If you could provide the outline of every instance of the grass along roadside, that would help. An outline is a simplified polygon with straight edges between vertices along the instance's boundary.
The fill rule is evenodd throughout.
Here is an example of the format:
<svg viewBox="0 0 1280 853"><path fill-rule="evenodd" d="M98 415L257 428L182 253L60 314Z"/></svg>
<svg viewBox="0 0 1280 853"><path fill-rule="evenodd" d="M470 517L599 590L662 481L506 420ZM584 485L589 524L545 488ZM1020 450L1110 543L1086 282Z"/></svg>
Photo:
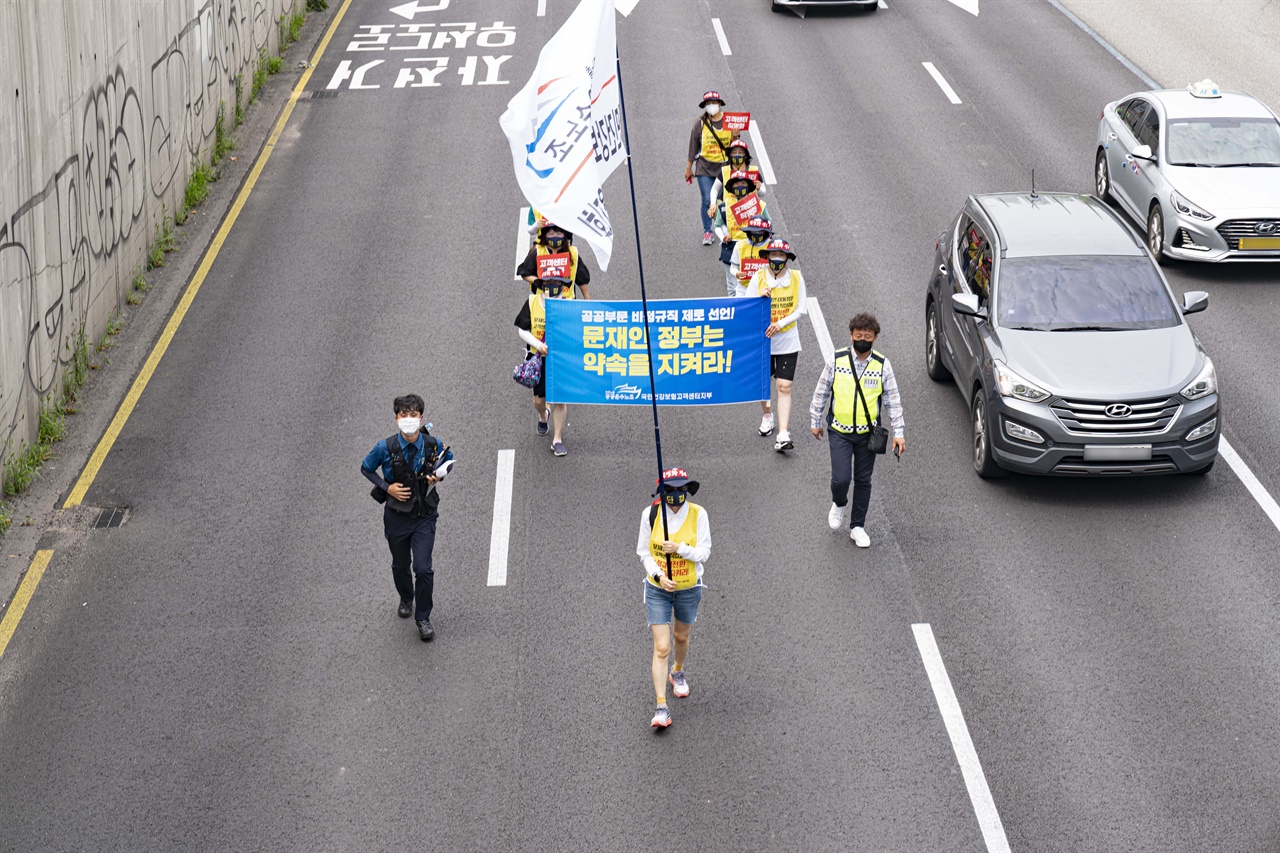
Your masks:
<svg viewBox="0 0 1280 853"><path fill-rule="evenodd" d="M221 177L220 164L237 145L225 127L226 104L220 102L215 124L214 139L208 161L195 161L178 210L171 217L165 207L146 253L145 267L137 271L123 295L123 304L111 315L98 342L91 347L82 328L65 344L64 373L59 392L46 395L40 402L38 432L34 445L25 442L0 465L0 538L4 535L15 521L9 501L25 493L37 479L42 465L56 454L54 448L66 435L66 416L77 413L80 402L79 395L91 372L109 363L107 354L124 328L127 308L140 306L153 286L147 281L146 273L166 265L166 256L178 247L178 228L184 225L190 212L208 198L211 184ZM327 0L307 0L304 12L280 19L280 52L298 39L307 12L327 10ZM267 76L279 73L284 68L282 56L270 56L263 50L253 74L249 105L254 104ZM236 100L232 128L239 128L245 117L242 75L235 77ZM29 516L19 523L23 526L33 523Z"/></svg>

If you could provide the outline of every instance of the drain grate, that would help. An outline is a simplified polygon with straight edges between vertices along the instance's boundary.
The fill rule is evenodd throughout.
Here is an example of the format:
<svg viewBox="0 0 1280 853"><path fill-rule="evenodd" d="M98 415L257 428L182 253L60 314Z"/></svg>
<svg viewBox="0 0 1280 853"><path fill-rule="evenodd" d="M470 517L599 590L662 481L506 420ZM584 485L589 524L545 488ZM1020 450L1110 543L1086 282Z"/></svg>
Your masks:
<svg viewBox="0 0 1280 853"><path fill-rule="evenodd" d="M337 91L321 90L311 92L311 99L323 99L336 98L338 94Z"/></svg>
<svg viewBox="0 0 1280 853"><path fill-rule="evenodd" d="M108 507L100 510L93 525L93 529L109 529L118 528L122 526L128 514L128 509L123 507Z"/></svg>

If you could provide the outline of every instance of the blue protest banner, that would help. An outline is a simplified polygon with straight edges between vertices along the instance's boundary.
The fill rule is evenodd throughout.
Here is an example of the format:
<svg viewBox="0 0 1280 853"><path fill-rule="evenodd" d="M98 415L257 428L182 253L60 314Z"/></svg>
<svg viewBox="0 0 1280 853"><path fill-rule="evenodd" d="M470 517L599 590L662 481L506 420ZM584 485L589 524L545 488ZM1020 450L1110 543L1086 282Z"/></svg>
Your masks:
<svg viewBox="0 0 1280 853"><path fill-rule="evenodd" d="M770 322L769 298L739 298L663 300L648 303L658 405L716 405L761 401L769 398L770 348L764 333ZM641 301L616 301L547 299L546 310L548 356L545 364L548 400L557 404L650 405L649 357L646 351L645 320Z"/></svg>

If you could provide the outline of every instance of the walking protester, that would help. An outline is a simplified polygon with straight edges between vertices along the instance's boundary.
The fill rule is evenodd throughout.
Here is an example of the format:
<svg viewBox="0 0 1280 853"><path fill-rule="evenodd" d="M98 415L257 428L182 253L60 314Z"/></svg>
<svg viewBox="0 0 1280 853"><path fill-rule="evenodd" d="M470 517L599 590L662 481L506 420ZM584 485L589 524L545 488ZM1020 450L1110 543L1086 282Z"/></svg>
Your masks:
<svg viewBox="0 0 1280 853"><path fill-rule="evenodd" d="M744 170L731 173L723 199L717 202L714 223L715 234L721 241L721 260L725 267L726 285L728 296L736 296L737 279L731 264L736 242L745 238L744 227L752 219L757 218L772 223L765 203L757 198L756 212L740 216L734 212L735 205L743 201L756 190L756 184Z"/></svg>
<svg viewBox="0 0 1280 853"><path fill-rule="evenodd" d="M796 256L787 240L773 239L766 245L764 253L769 266L756 272L748 284L745 295L749 297L767 296L771 299L770 323L765 332L770 341L771 361L771 376L776 386L778 399L778 435L774 447L776 452L784 452L794 447L789 431L792 387L799 353L802 348L797 321L807 313L807 291L802 273L787 266ZM775 426L770 401L763 401L763 416L759 431L762 436L768 436Z"/></svg>
<svg viewBox="0 0 1280 853"><path fill-rule="evenodd" d="M544 219L539 219L538 235L529 252L516 270L516 274L529 283L531 294L535 290L534 285L538 277L538 259L548 255L568 253L570 258L569 280L574 284L575 298L590 299L588 292L591 275L577 248L572 245L573 234L567 230Z"/></svg>
<svg viewBox="0 0 1280 853"><path fill-rule="evenodd" d="M816 439L822 439L824 422L830 426L831 489L833 501L828 517L829 526L835 531L841 527L849 497L851 462L853 487L850 537L859 548L869 547L870 541L865 525L871 494L871 481L876 455L886 453L888 434L881 425L882 407L887 410L892 432L892 447L897 458L905 453L904 420L899 390L892 367L887 357L873 348L882 327L873 314L859 313L849 321L850 347L835 352L832 361L827 363L815 389L810 408L811 431Z"/></svg>
<svg viewBox="0 0 1280 853"><path fill-rule="evenodd" d="M710 557L711 539L708 514L703 507L688 500L699 491L699 482L690 479L685 469L671 468L663 471L655 501L642 515L636 551L646 571L645 600L653 641L652 676L656 699L656 710L650 724L652 728L667 728L672 720L666 694L668 683L675 698L688 697L690 690L684 667L689 648L691 627L696 620L703 589L704 564ZM665 513L665 534L663 521L659 512ZM674 658L668 671L673 645Z"/></svg>
<svg viewBox="0 0 1280 853"><path fill-rule="evenodd" d="M758 168L753 165L746 140L739 138L734 138L727 149L729 162L721 168L720 174L712 188L712 205L719 199L724 192L724 188L734 171L745 171L750 179L756 183L756 192L763 197L766 191L766 186L761 176ZM714 206L709 206L708 215L714 217Z"/></svg>
<svg viewBox="0 0 1280 853"><path fill-rule="evenodd" d="M437 525L439 496L436 487L451 470L454 458L451 450L428 432L430 425L423 427L424 401L419 395L409 394L394 399L396 433L377 443L361 463L361 472L373 485L371 496L383 505L384 532L391 552L393 581L400 598L397 614L400 618L414 616L421 641L431 641L436 634L429 620L433 607L433 574L432 555Z"/></svg>
<svg viewBox="0 0 1280 853"><path fill-rule="evenodd" d="M514 322L519 336L528 347L530 357L545 357L548 350L545 342L546 330L545 299L576 299L575 288L562 266L554 266L555 256L545 256L539 259L539 274L531 284L534 292L528 296ZM557 457L564 457L568 452L563 441L563 433L567 417L567 404L548 405L546 397L546 375L543 369L538 382L533 388L533 406L537 416L536 433L542 437L548 434L548 416L554 429L551 448Z"/></svg>
<svg viewBox="0 0 1280 853"><path fill-rule="evenodd" d="M723 129L723 100L718 91L707 91L703 95L698 108L704 112L695 123L690 136L685 177L686 183L691 183L696 178L700 194L699 213L703 231L702 242L703 246L711 246L714 241L711 214L707 212L713 203L712 189L720 174L720 170L729 162L728 145L738 137L738 132Z"/></svg>
<svg viewBox="0 0 1280 853"><path fill-rule="evenodd" d="M732 295L736 297L746 296L748 285L756 272L768 265L765 253L772 231L770 221L757 217L750 219L743 228L744 238L735 242L730 262L730 270L735 280L735 289Z"/></svg>

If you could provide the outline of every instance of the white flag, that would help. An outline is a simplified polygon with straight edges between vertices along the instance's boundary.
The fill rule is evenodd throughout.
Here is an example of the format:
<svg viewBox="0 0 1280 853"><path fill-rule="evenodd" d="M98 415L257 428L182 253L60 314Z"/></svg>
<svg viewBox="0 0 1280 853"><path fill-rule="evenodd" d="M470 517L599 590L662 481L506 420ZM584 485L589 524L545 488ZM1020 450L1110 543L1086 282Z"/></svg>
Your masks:
<svg viewBox="0 0 1280 853"><path fill-rule="evenodd" d="M614 233L604 201L602 183L625 158L617 72L614 0L583 0L542 50L532 78L509 103L499 122L511 145L516 178L527 201L547 219L588 241L603 271L608 267Z"/></svg>

